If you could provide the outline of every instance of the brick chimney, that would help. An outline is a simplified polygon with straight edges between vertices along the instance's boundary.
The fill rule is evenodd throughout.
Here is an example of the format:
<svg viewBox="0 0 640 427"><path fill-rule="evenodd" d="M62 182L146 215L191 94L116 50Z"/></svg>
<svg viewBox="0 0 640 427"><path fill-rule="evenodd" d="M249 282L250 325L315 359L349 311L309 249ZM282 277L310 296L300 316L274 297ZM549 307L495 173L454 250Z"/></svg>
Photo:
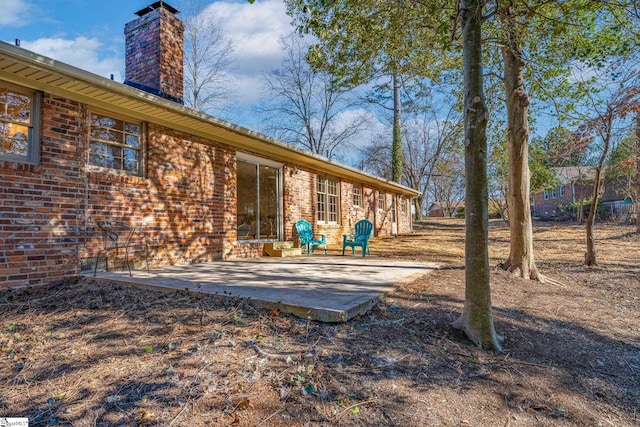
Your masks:
<svg viewBox="0 0 640 427"><path fill-rule="evenodd" d="M182 104L183 100L183 42L184 24L176 15L179 11L163 1L158 1L137 12L138 18L125 25L125 84Z"/></svg>

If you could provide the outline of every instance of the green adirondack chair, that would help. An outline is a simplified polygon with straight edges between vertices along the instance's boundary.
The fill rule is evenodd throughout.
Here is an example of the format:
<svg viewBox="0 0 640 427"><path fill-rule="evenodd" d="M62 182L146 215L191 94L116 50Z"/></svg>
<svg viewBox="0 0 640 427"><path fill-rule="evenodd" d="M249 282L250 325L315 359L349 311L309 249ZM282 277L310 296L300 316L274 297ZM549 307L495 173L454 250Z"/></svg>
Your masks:
<svg viewBox="0 0 640 427"><path fill-rule="evenodd" d="M306 254L309 255L314 251L317 246L324 246L324 253L327 254L326 241L326 236L323 234L314 234L311 224L307 221L302 219L297 221L295 225L297 233L300 239L301 243L306 249Z"/></svg>
<svg viewBox="0 0 640 427"><path fill-rule="evenodd" d="M368 220L364 219L357 222L354 227L354 234L343 234L343 244L342 255L344 256L346 247L350 246L352 250L352 254L355 254L355 247L358 246L362 248L362 256L364 257L367 252L370 256L370 249L368 243L370 237L373 229L373 223Z"/></svg>

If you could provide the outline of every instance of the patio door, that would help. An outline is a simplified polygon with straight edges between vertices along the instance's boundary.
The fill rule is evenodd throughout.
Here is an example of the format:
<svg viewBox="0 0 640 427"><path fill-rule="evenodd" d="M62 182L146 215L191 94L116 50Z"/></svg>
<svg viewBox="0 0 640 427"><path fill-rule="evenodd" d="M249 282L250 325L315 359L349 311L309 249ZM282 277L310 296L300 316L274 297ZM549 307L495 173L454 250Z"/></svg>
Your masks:
<svg viewBox="0 0 640 427"><path fill-rule="evenodd" d="M237 164L237 212L238 240L280 240L282 225L281 214L282 210L281 181L281 175L282 165L277 163L251 156L239 154Z"/></svg>

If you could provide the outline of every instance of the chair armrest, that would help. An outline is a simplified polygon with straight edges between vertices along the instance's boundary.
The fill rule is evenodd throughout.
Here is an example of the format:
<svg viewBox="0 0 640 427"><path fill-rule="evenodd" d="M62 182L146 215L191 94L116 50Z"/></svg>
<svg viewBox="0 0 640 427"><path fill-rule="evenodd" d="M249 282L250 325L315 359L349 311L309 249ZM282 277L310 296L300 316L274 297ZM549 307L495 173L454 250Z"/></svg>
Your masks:
<svg viewBox="0 0 640 427"><path fill-rule="evenodd" d="M312 237L313 240L317 240L316 237L319 237L321 241L325 241L326 237L324 234L313 234Z"/></svg>

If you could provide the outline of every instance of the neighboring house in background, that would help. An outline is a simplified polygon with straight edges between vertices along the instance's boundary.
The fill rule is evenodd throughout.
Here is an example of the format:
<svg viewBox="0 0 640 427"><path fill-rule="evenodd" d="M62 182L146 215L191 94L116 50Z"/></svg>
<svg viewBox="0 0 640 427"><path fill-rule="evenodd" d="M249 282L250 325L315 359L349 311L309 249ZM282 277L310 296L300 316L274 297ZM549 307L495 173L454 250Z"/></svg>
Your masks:
<svg viewBox="0 0 640 427"><path fill-rule="evenodd" d="M561 214L560 206L567 205L585 200L591 198L593 189L593 180L595 175L593 167L589 166L571 166L567 167L562 167L550 168L560 183L558 187L552 190L546 190L533 193L531 207L533 216L545 219L555 218Z"/></svg>
<svg viewBox="0 0 640 427"><path fill-rule="evenodd" d="M456 217L457 215L464 214L464 208L465 206L464 201L460 201L456 202L433 202L430 206L428 210L428 217Z"/></svg>
<svg viewBox="0 0 640 427"><path fill-rule="evenodd" d="M537 192L532 197L532 208L533 216L545 219L553 219L561 215L561 207L575 203L577 204L590 205L593 191L593 182L595 174L594 168L590 166L572 166L568 167L559 167L551 169L556 177L561 183L556 189ZM605 208L606 217L617 216L625 216L635 212L635 202L621 194L615 182L611 183L605 183L604 190L599 201Z"/></svg>
<svg viewBox="0 0 640 427"><path fill-rule="evenodd" d="M614 181L607 184L601 198L601 202L604 209L603 215L605 215L609 218L616 218L625 220L629 220L636 214L637 202L630 197L630 191L625 191L624 182Z"/></svg>
<svg viewBox="0 0 640 427"><path fill-rule="evenodd" d="M371 219L376 237L411 231L410 198L418 196L418 191L334 162L183 106L182 22L176 17L177 10L161 0L136 13L139 17L126 25L126 79L124 85L0 41L0 250L0 288L56 283L92 268L102 240L95 222L107 219L124 220L132 224L144 224L151 243L151 264L165 265L261 256L267 242L296 239L294 225L299 218L312 222L315 232L326 234L328 245L341 245L342 234L351 232L357 219Z"/></svg>

